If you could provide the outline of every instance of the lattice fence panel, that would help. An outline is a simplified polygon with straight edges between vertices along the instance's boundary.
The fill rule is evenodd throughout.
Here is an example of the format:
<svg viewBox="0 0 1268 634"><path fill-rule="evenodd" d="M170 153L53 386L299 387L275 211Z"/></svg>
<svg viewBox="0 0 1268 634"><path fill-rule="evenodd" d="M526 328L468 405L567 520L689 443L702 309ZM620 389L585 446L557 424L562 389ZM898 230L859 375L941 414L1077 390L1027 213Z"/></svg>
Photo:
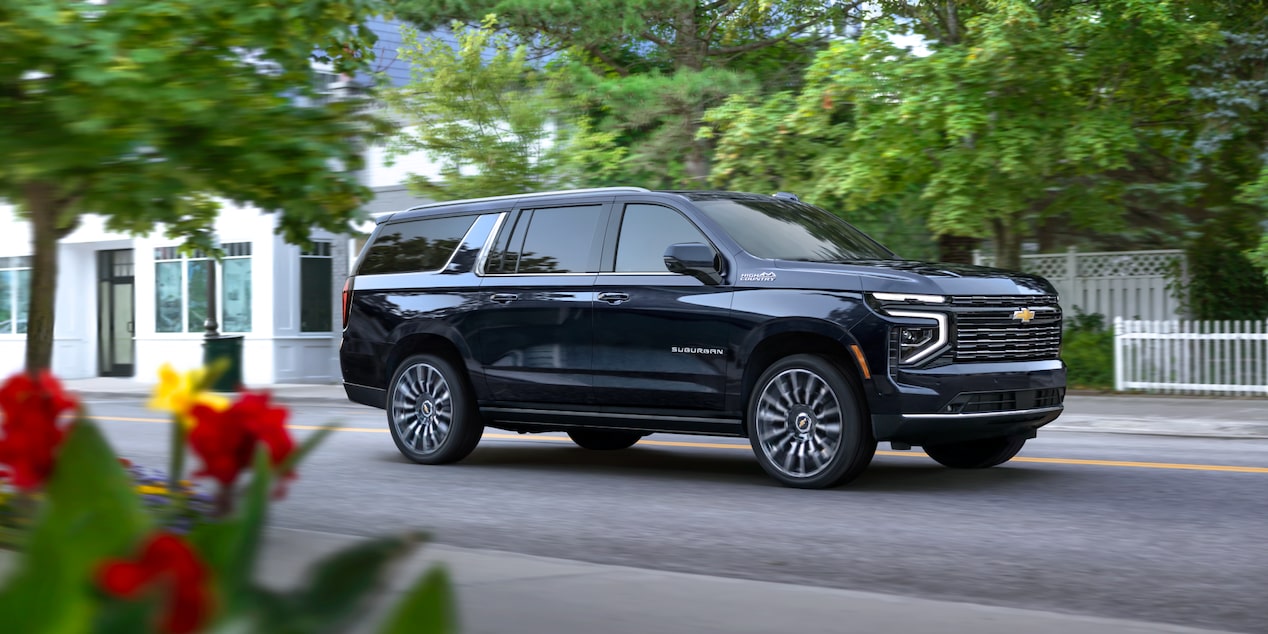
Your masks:
<svg viewBox="0 0 1268 634"><path fill-rule="evenodd" d="M1047 278L1060 293L1062 308L1069 313L1076 309L1086 313L1098 313L1109 319L1116 317L1140 319L1173 319L1182 318L1179 302L1168 289L1170 272L1176 267L1184 267L1184 254L1179 250L1079 253L1073 249L1063 254L1023 255L1021 270ZM976 262L986 266L994 265L994 257L977 255Z"/></svg>

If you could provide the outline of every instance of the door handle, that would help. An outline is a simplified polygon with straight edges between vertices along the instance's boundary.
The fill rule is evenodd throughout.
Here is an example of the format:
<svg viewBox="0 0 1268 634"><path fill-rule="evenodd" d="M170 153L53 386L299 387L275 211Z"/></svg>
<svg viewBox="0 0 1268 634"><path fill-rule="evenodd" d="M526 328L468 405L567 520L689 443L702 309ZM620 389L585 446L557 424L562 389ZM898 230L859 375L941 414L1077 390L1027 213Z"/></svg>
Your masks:
<svg viewBox="0 0 1268 634"><path fill-rule="evenodd" d="M491 296L491 300L498 303L503 303L503 304L515 301L518 299L518 295L511 293L496 293Z"/></svg>
<svg viewBox="0 0 1268 634"><path fill-rule="evenodd" d="M626 293L610 292L603 292L598 294L598 299L613 305L619 304L628 300L630 296Z"/></svg>
<svg viewBox="0 0 1268 634"><path fill-rule="evenodd" d="M130 334L134 334L134 322L130 321L128 322L127 323L127 332Z"/></svg>

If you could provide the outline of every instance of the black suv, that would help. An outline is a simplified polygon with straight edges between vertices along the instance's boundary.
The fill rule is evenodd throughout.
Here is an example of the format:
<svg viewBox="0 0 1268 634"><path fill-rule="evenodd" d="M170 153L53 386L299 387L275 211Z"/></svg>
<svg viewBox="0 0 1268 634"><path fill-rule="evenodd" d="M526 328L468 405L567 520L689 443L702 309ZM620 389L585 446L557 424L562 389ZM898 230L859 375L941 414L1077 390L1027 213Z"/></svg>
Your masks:
<svg viewBox="0 0 1268 634"><path fill-rule="evenodd" d="M1063 319L1055 289L1041 277L997 269L904 260L840 218L790 196L711 191L664 191L619 187L519 195L431 204L380 217L344 288L341 364L346 392L351 401L386 409L390 434L404 456L427 465L460 461L475 448L486 426L524 433L564 431L581 447L598 450L626 449L651 432L748 437L761 467L785 485L815 489L843 484L867 468L880 440L902 450L917 446L949 468L984 468L1008 461L1064 408L1065 368L1059 357Z"/></svg>

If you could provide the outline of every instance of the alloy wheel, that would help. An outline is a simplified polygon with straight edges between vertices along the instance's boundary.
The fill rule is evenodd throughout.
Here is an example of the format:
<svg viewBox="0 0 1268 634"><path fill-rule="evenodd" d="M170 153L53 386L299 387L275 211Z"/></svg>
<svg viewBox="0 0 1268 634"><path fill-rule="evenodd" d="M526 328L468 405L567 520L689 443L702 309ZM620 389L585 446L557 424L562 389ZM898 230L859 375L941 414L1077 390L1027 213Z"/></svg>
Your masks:
<svg viewBox="0 0 1268 634"><path fill-rule="evenodd" d="M843 418L841 406L836 394L824 378L812 371L802 368L793 368L781 372L770 379L762 389L754 422L761 449L772 466L787 476L795 478L812 478L827 469L838 452L843 441Z"/></svg>
<svg viewBox="0 0 1268 634"><path fill-rule="evenodd" d="M444 376L437 368L425 363L416 363L400 374L393 394L391 420L402 443L421 454L431 454L439 450L449 435L453 422L454 411L452 391Z"/></svg>

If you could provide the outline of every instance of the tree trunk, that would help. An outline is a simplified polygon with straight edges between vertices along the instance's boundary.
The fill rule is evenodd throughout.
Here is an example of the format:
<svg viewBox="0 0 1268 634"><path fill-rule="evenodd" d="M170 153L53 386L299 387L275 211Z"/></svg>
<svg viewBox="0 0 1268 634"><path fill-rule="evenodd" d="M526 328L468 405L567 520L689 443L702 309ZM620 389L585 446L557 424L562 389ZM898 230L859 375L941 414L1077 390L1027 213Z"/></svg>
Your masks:
<svg viewBox="0 0 1268 634"><path fill-rule="evenodd" d="M995 232L995 246L996 256L994 266L999 268L1017 271L1021 269L1021 234L1016 231L1014 225L1010 221L997 219L993 221Z"/></svg>
<svg viewBox="0 0 1268 634"><path fill-rule="evenodd" d="M29 183L23 187L24 206L30 217L33 251L28 313L25 364L26 372L33 374L51 368L54 334L56 289L58 273L58 220L66 203L53 185L46 183Z"/></svg>
<svg viewBox="0 0 1268 634"><path fill-rule="evenodd" d="M710 159L711 149L709 140L693 138L703 124L701 118L694 118L689 125L689 132L692 136L685 161L685 169L689 187L701 189L710 189L708 180L711 170Z"/></svg>
<svg viewBox="0 0 1268 634"><path fill-rule="evenodd" d="M938 247L938 258L940 262L969 264L973 264L973 251L979 241L975 238L943 234L937 237Z"/></svg>

